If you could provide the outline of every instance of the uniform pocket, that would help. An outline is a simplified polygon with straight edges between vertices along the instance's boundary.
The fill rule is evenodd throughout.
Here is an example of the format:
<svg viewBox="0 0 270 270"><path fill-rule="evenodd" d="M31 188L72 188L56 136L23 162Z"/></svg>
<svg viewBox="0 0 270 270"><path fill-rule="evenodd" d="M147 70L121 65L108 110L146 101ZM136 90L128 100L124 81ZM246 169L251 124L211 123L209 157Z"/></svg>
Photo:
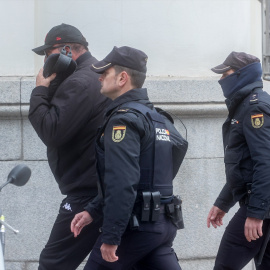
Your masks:
<svg viewBox="0 0 270 270"><path fill-rule="evenodd" d="M236 151L237 150L226 149L225 155L224 158L225 168L227 181L229 185L234 186L242 186L244 182L244 179L242 175L240 167L242 158L243 156L243 152L238 150Z"/></svg>

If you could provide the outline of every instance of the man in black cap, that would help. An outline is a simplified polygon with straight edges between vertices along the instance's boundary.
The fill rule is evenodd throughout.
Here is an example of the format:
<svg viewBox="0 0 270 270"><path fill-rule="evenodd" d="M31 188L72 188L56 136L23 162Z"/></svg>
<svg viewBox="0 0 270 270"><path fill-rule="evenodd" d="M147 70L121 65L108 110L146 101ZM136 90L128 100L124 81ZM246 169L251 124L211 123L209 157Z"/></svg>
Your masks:
<svg viewBox="0 0 270 270"><path fill-rule="evenodd" d="M270 191L270 96L262 88L262 71L260 61L257 57L241 52L232 52L222 64L211 69L216 73L223 74L219 82L224 94L229 113L228 117L223 126L224 157L226 176L226 183L210 211L207 218L207 227L211 224L214 228L223 225L223 217L235 203L239 202L240 208L231 220L223 235L215 262L215 270L227 269L236 270L242 269L254 257L257 269L270 269L270 246L269 244L264 255L263 243L267 244L266 231L269 226ZM259 255L263 255L262 264L258 262Z"/></svg>
<svg viewBox="0 0 270 270"><path fill-rule="evenodd" d="M47 34L44 45L32 50L39 55L45 55L45 60L54 54L59 54L65 48L64 54L70 56L77 65L75 72L68 77L51 93L50 84L55 78L55 73L45 79L42 68L36 78L36 85L31 94L30 103L29 120L40 138L47 147L48 162L62 194L66 196L60 206L59 213L52 229L50 237L40 256L39 270L75 270L91 250L99 234L98 230L101 225L99 221L92 223L76 240L70 230L70 224L76 213L83 211L86 206L97 194L97 174L95 164L95 137L98 127L102 121L105 107L111 102L100 94L100 83L96 74L89 67L97 61L88 50L88 43L79 30L71 25L62 24L52 28Z"/></svg>
<svg viewBox="0 0 270 270"><path fill-rule="evenodd" d="M173 241L176 235L177 228L165 214L165 202L173 211L174 203L172 181L178 169L173 173L172 141L174 137L180 136L170 121L155 110L152 103L148 100L147 90L142 87L146 77L147 54L139 50L125 46L119 48L115 47L105 59L92 65L92 70L100 74L101 87L101 93L114 101L107 109L105 121L97 136L97 156L101 199L97 198L94 202L89 204L85 211L76 215L71 225L71 229L75 237L79 237L83 227L98 218L103 207L103 224L101 229L102 233L97 242L84 269L86 270L105 269L126 270L131 269L152 269L161 270L168 269L172 270L181 269L176 256L172 247ZM175 205L181 207L179 200Z"/></svg>

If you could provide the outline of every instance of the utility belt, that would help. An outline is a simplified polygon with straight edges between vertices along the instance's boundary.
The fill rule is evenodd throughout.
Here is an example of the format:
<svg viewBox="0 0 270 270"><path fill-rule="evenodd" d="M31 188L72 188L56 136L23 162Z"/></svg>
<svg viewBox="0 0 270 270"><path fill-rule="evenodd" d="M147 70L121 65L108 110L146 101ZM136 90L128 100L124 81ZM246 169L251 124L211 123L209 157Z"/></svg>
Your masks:
<svg viewBox="0 0 270 270"><path fill-rule="evenodd" d="M139 222L154 222L158 221L160 214L165 214L178 229L183 229L184 227L182 211L182 201L179 195L174 196L174 195L166 197L162 197L159 191L154 192L146 191L142 191L142 201L139 205L135 206L135 207L130 219L130 228L134 230L139 229Z"/></svg>

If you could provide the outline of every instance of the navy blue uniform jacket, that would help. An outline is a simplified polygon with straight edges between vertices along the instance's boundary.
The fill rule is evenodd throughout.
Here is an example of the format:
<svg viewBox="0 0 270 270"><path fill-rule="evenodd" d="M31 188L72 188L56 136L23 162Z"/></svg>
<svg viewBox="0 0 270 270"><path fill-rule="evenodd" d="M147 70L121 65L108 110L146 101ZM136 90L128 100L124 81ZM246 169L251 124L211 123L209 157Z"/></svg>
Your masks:
<svg viewBox="0 0 270 270"><path fill-rule="evenodd" d="M223 126L224 159L226 174L226 183L214 205L226 212L238 201L244 198L247 194L246 183L252 183L250 197L247 210L247 216L257 218L262 220L269 209L270 201L270 95L262 90L262 81L257 81L247 85L235 93L232 98L226 100L227 106L229 111L229 115Z"/></svg>
<svg viewBox="0 0 270 270"><path fill-rule="evenodd" d="M103 203L103 211L102 242L108 244L119 245L123 234L125 231L129 221L137 195L137 186L140 180L140 170L139 161L141 152L151 146L150 140L153 133L149 124L143 115L129 110L119 109L121 104L132 101L140 102L151 108L153 107L148 98L146 89L133 89L114 100L107 110L106 116L110 118L103 133L100 138L97 138L99 147L104 150L104 159L100 167L102 167L101 178L101 183L105 191L105 199ZM101 200L97 200L96 206L95 203L90 204L86 209L94 219L98 218L101 213Z"/></svg>

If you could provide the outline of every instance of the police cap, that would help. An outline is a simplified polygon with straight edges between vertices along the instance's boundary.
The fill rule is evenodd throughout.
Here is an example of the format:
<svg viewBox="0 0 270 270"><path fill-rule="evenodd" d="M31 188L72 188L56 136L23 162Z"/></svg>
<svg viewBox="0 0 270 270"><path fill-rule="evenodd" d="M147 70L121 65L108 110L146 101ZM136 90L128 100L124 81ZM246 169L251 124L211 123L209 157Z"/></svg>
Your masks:
<svg viewBox="0 0 270 270"><path fill-rule="evenodd" d="M113 49L103 60L96 63L91 66L91 68L94 72L98 73L102 73L106 70L115 65L117 65L139 71L139 72L146 73L147 70L146 65L148 57L145 53L137 49L126 46L120 47L119 48L115 46Z"/></svg>

